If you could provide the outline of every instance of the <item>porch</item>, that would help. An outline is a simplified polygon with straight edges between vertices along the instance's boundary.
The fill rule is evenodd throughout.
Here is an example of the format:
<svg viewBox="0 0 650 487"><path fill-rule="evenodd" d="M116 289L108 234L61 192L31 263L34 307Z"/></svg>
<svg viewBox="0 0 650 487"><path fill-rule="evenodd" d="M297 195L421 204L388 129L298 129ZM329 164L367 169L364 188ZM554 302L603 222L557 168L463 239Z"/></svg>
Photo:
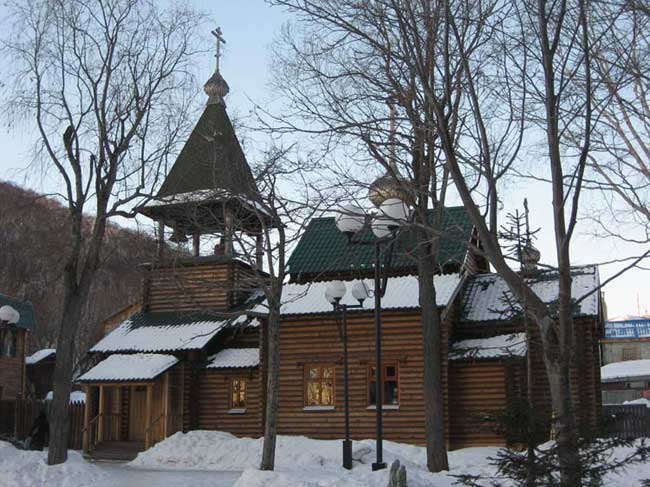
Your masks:
<svg viewBox="0 0 650 487"><path fill-rule="evenodd" d="M78 380L84 384L86 391L86 402L83 433L83 452L94 459L111 460L128 460L136 457L138 452L145 450L182 428L182 418L181 401L175 398L171 368L179 361L174 356L151 354L134 354L132 355L112 355L85 374ZM151 369L152 362L157 362L153 370L145 370L147 366Z"/></svg>

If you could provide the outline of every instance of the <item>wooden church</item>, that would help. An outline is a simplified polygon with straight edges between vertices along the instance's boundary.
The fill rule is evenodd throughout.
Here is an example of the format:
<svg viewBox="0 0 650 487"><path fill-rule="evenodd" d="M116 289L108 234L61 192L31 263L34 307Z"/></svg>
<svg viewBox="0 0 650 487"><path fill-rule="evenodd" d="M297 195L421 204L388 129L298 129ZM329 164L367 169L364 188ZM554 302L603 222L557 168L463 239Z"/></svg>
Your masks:
<svg viewBox="0 0 650 487"><path fill-rule="evenodd" d="M229 88L218 69L204 87L209 98L204 111L153 202L142 208L141 213L157 222L160 242L170 233L174 242L192 241L193 255L182 257L165 255L161 244L158 259L147 266L142 286L141 310L118 325L89 351L96 365L77 379L87 390L84 436L84 451L100 458L127 458L177 432L198 429L215 429L252 437L263 435L265 391L265 307L255 286L263 279L261 223L266 216L255 203L259 193L223 102ZM436 300L443 317L443 383L449 448L506 444L508 435L488 418L527 396L527 364L530 360L534 408L550 431L552 411L535 329L527 337L524 323L507 309L508 287L473 250L479 245L463 207L444 209L442 229L444 234L436 266ZM334 217L313 218L289 259L290 281L284 286L280 333L280 397L278 434L340 439L344 435L343 346L331 304L323 297L329 281L344 281L348 287L360 281L372 289L373 245L355 246L337 229ZM374 438L377 376L381 373L385 439L424 445L423 353L416 263L411 257L416 242L408 230L398 239L383 302L383 363L380 371L374 365L374 306L369 299L348 315L350 428L353 439ZM593 293L576 307L577 371L580 379L575 398L582 427L595 429L600 407L598 340L603 332L603 306L599 293ZM532 270L530 278L536 292L548 303L557 299L557 277L551 271ZM574 296L581 297L598 285L598 270L592 266L573 269ZM240 259L233 242L236 234L257 243L258 262ZM221 241L208 256L201 253L201 235L218 235ZM366 228L359 237L371 245L376 237Z"/></svg>

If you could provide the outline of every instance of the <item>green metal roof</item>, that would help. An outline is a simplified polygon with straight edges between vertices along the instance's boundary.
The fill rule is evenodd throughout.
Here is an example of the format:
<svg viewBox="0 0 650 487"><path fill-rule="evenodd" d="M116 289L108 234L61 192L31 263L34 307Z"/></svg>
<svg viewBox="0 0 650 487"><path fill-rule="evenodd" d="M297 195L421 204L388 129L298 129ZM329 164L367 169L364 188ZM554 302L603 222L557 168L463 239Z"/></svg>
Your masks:
<svg viewBox="0 0 650 487"><path fill-rule="evenodd" d="M355 235L348 242L348 237L337 229L334 217L313 218L289 259L288 266L293 281L325 279L339 273L366 275L372 270L374 259L374 246L375 236L367 225L360 233ZM443 213L442 232L444 236L440 241L438 264L440 268L449 264L462 265L466 254L473 227L463 207L447 207ZM414 231L406 231L398 239L393 256L391 267L395 274L411 273L417 265L414 256L416 238ZM432 220L434 213L431 209L429 215Z"/></svg>
<svg viewBox="0 0 650 487"><path fill-rule="evenodd" d="M29 301L24 301L12 298L6 295L0 294L0 307L7 305L13 307L20 315L19 321L17 324L18 327L33 331L36 327L36 322L34 309L32 303Z"/></svg>

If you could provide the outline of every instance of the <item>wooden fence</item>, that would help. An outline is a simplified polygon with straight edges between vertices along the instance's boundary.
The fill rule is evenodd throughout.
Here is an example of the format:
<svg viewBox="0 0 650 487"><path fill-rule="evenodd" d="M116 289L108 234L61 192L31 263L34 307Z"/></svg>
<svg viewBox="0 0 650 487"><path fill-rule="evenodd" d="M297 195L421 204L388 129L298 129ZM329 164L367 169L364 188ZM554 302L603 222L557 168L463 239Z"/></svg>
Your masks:
<svg viewBox="0 0 650 487"><path fill-rule="evenodd" d="M18 400L0 401L0 436L22 440L26 438L36 418L42 409L48 404L41 401L17 399ZM78 450L82 448L82 434L84 418L84 404L83 402L69 404L70 426L68 448Z"/></svg>
<svg viewBox="0 0 650 487"><path fill-rule="evenodd" d="M644 405L603 405L603 417L604 429L607 436L627 439L631 439L645 437L650 437L650 409Z"/></svg>

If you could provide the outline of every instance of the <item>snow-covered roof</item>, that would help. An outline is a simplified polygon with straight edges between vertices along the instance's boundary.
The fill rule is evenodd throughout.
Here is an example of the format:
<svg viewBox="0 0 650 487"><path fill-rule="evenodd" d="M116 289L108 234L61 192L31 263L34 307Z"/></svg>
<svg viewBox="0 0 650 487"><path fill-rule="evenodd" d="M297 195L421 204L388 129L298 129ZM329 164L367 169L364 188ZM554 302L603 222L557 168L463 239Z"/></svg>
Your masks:
<svg viewBox="0 0 650 487"><path fill-rule="evenodd" d="M49 348L45 349L42 349L35 352L31 356L26 357L25 362L28 365L32 365L37 363L51 356L56 354L56 349Z"/></svg>
<svg viewBox="0 0 650 487"><path fill-rule="evenodd" d="M144 207L147 208L176 204L195 203L210 200L217 199L221 200L226 199L235 199L248 206L255 211L270 217L270 214L262 204L244 193L236 193L223 189L216 188L214 189L203 189L182 193L159 197L148 202Z"/></svg>
<svg viewBox="0 0 650 487"><path fill-rule="evenodd" d="M5 305L0 308L0 321L6 322L10 324L17 324L20 319L20 313L13 307L9 305Z"/></svg>
<svg viewBox="0 0 650 487"><path fill-rule="evenodd" d="M513 313L513 306L518 312L520 308L519 304L510 305L509 300L514 303L514 299L505 281L496 274L480 274L470 279L463 296L463 321L487 321L506 320L511 318ZM599 291L591 292L599 286L599 275L597 267L593 266L572 268L572 299L577 300L592 292L576 306L575 316L596 316L598 312L598 305ZM533 290L543 302L550 303L558 299L558 280L556 271L543 271L534 279L527 279L531 284Z"/></svg>
<svg viewBox="0 0 650 487"><path fill-rule="evenodd" d="M208 315L192 314L183 315L172 313L140 313L126 320L89 350L93 352L155 352L192 350L201 349L222 330L228 327L244 324L249 318L244 315L234 318L218 319Z"/></svg>
<svg viewBox="0 0 650 487"><path fill-rule="evenodd" d="M461 340L452 343L449 355L449 360L482 359L491 359L511 357L525 357L527 350L526 336L525 333L514 333L501 335L485 338Z"/></svg>
<svg viewBox="0 0 650 487"><path fill-rule="evenodd" d="M332 305L325 299L325 291L330 281L324 281L305 284L287 284L283 286L281 314L288 315L308 314L332 312ZM410 275L401 277L393 277L388 279L385 295L382 299L382 309L398 309L419 308L418 277ZM441 307L447 306L461 282L461 274L448 274L444 275L435 275L434 280L437 305ZM374 309L374 301L372 297L373 281L368 279L363 281L369 291L370 298L366 299L363 304L363 309L368 310ZM358 304L350 292L355 281L345 281L347 292L342 301L343 304L354 305ZM256 307L254 311L266 312L266 307L263 303Z"/></svg>
<svg viewBox="0 0 650 487"><path fill-rule="evenodd" d="M206 368L210 369L233 368L250 368L259 366L259 348L242 348L240 349L230 348L222 350L210 358L210 360Z"/></svg>
<svg viewBox="0 0 650 487"><path fill-rule="evenodd" d="M639 318L639 319L620 321L608 321L605 325L605 339L627 339L650 338L650 319Z"/></svg>
<svg viewBox="0 0 650 487"><path fill-rule="evenodd" d="M85 403L86 399L86 393L82 391L73 391L70 393L69 402L72 403ZM49 391L46 395L44 399L46 401L51 401L53 398L53 391Z"/></svg>
<svg viewBox="0 0 650 487"><path fill-rule="evenodd" d="M159 354L138 353L136 354L117 354L111 355L96 365L76 380L79 382L106 382L129 381L146 381L153 380L178 362L177 358L171 355Z"/></svg>
<svg viewBox="0 0 650 487"><path fill-rule="evenodd" d="M643 377L650 376L650 359L644 359L642 360L634 360L611 363L601 367L601 382L614 382L623 379Z"/></svg>

